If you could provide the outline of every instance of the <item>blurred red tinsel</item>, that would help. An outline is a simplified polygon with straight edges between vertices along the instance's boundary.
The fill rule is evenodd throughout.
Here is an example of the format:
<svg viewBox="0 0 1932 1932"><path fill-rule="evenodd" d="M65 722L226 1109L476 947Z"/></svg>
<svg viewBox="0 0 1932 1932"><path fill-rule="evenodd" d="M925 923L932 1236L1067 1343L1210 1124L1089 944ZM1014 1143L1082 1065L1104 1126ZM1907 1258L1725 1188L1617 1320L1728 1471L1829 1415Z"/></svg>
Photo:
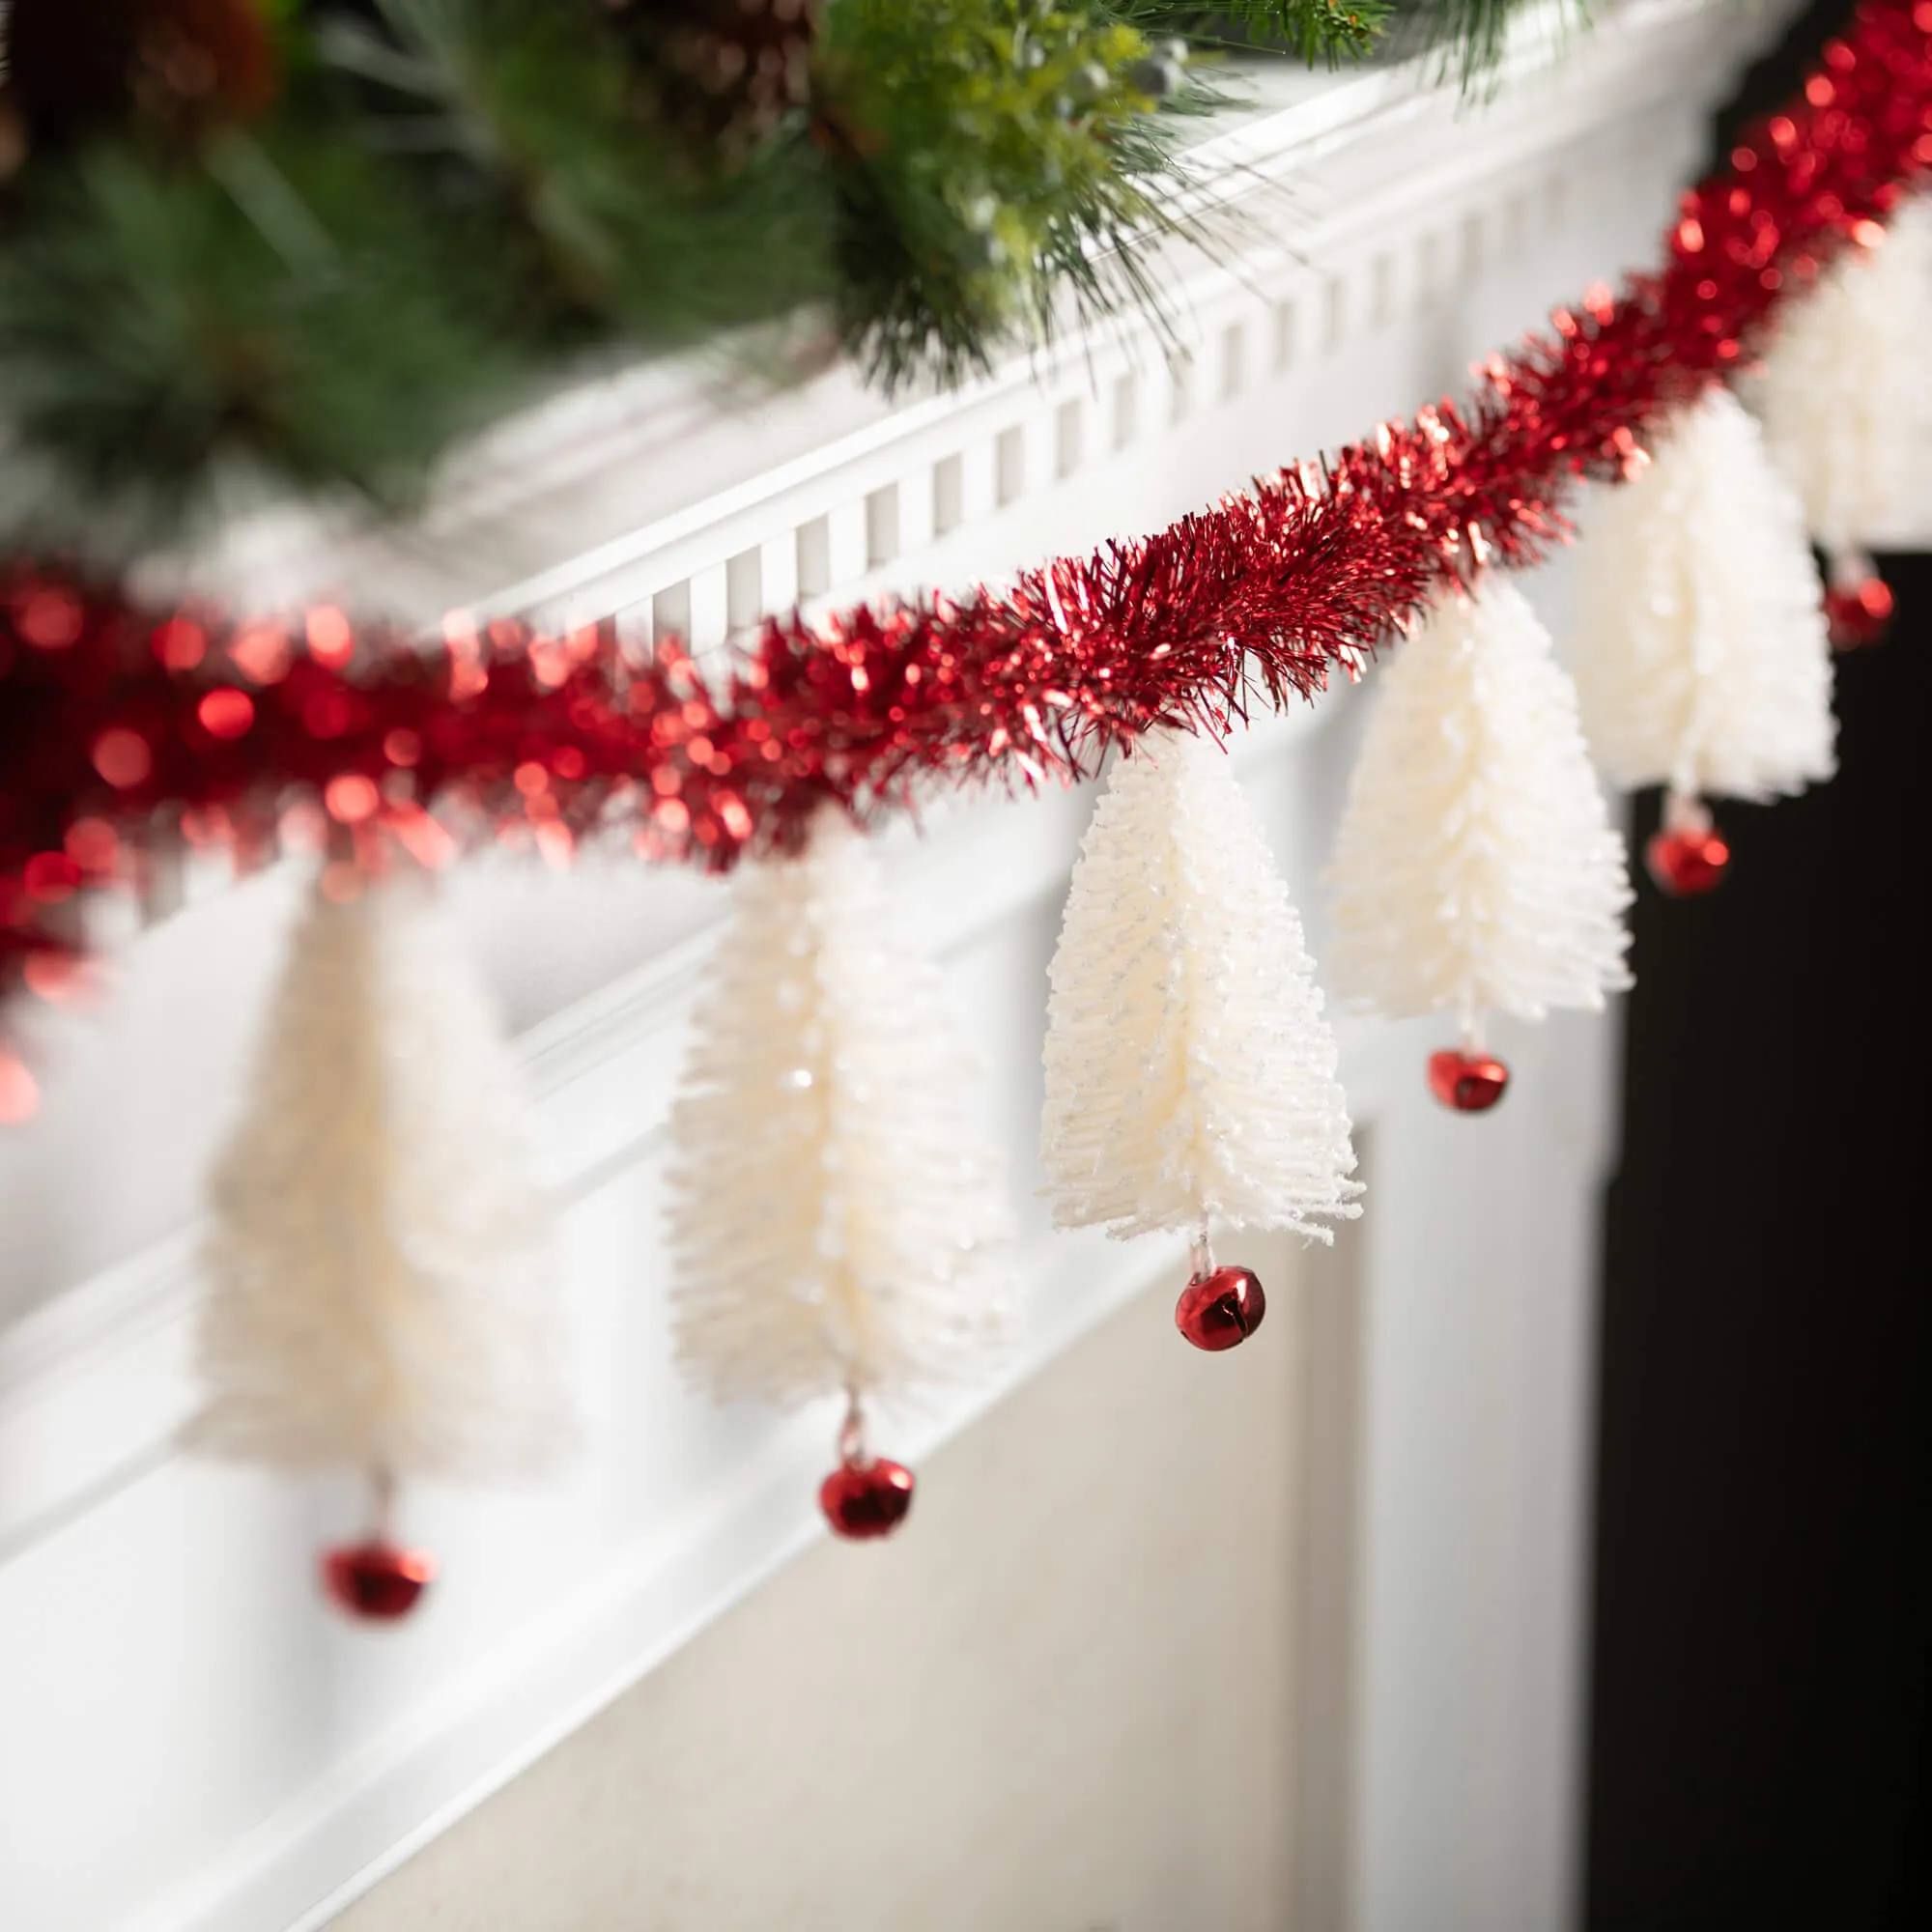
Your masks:
<svg viewBox="0 0 1932 1932"><path fill-rule="evenodd" d="M266 840L293 801L321 805L345 837L390 833L429 864L478 837L528 838L557 862L596 828L626 824L645 856L728 867L742 852L794 848L813 809L830 798L866 816L906 804L928 774L1037 780L1087 772L1103 749L1163 723L1218 727L1259 694L1275 705L1316 690L1410 621L1435 584L1494 562L1522 564L1567 533L1562 503L1577 478L1630 475L1668 413L1748 357L1777 304L1843 246L1871 244L1910 178L1932 165L1932 0L1873 0L1805 83L1803 99L1734 150L1729 172L1685 194L1662 269L1553 316L1553 332L1490 360L1466 408L1443 403L1157 533L1025 572L1011 588L853 611L816 624L775 618L722 686L709 682L675 643L634 661L610 623L558 637L514 622L448 621L441 646L319 609L293 625L148 610L45 564L14 564L0 583L0 992L55 965L71 944L59 909L83 888L127 879L158 838Z"/></svg>

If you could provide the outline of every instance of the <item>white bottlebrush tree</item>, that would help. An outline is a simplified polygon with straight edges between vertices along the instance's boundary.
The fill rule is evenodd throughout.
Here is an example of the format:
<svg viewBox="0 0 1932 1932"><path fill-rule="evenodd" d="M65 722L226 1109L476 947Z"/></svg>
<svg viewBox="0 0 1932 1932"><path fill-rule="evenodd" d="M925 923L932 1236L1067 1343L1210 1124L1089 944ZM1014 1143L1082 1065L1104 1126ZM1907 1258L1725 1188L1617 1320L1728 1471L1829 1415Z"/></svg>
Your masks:
<svg viewBox="0 0 1932 1932"><path fill-rule="evenodd" d="M1324 1222L1359 1213L1349 1117L1337 1073L1337 1050L1300 928L1258 815L1235 778L1225 750L1208 738L1174 732L1144 741L1116 766L1082 846L1052 967L1042 1149L1057 1222L1064 1227L1102 1225L1121 1238L1163 1229L1200 1233L1209 1220L1331 1238Z"/></svg>
<svg viewBox="0 0 1932 1932"><path fill-rule="evenodd" d="M1819 582L1796 494L1771 466L1756 423L1727 389L1717 387L1674 421L1644 471L1624 486L1598 494L1586 524L1579 564L1574 658L1586 737L1601 767L1621 786L1664 783L1681 801L1721 794L1762 800L1830 777L1833 769L1832 668Z"/></svg>
<svg viewBox="0 0 1932 1932"><path fill-rule="evenodd" d="M939 973L898 932L873 852L838 811L818 815L803 857L745 866L734 884L735 907L699 1004L672 1125L669 1231L675 1264L675 1331L680 1357L695 1380L723 1401L751 1397L786 1405L843 1389L859 1393L958 1380L982 1371L1002 1338L1009 1290L1009 1215L1000 1159L972 1122L969 1100L977 1070L959 1044Z"/></svg>
<svg viewBox="0 0 1932 1932"><path fill-rule="evenodd" d="M526 1472L546 1463L570 1437L560 1313L551 1249L552 1203L533 1178L514 1067L487 1005L421 879L402 876L337 898L318 887L293 933L288 962L264 1029L253 1085L213 1179L199 1357L208 1398L194 1435L206 1450L302 1469L350 1466L387 1480L416 1475L477 1480Z"/></svg>
<svg viewBox="0 0 1932 1932"><path fill-rule="evenodd" d="M1388 1018L1449 1010L1472 1038L1486 1011L1537 1019L1551 1008L1601 1008L1605 994L1626 984L1624 912L1631 898L1622 838L1613 828L1578 725L1576 690L1553 657L1549 635L1516 585L1492 572L1473 594L1448 591L1381 669L1331 867L1335 935L1331 976L1338 997Z"/></svg>
<svg viewBox="0 0 1932 1932"><path fill-rule="evenodd" d="M1857 577L1869 570L1868 546L1887 530L1932 517L1932 469L1923 453L1932 436L1932 369L1923 351L1927 319L1932 316L1932 203L1920 197L1905 205L1874 246L1847 249L1811 290L1785 304L1761 375L1749 384L1746 396L1759 415L1774 464L1801 496L1809 532L1833 558L1834 571Z"/></svg>

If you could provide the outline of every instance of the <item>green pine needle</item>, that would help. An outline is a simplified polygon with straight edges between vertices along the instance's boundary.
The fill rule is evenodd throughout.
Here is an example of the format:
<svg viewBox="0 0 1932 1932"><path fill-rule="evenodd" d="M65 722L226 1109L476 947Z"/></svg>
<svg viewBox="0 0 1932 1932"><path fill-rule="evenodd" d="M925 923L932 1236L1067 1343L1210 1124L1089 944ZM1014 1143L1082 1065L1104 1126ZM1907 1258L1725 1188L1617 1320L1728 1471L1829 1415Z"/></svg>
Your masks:
<svg viewBox="0 0 1932 1932"><path fill-rule="evenodd" d="M437 449L514 399L520 364L480 324L465 269L421 233L352 152L292 145L252 153L242 168L161 169L129 147L98 146L70 167L39 173L20 226L0 257L0 408L25 459L51 480L38 501L10 491L8 526L55 542L99 515L141 542L159 540L195 522L224 472L255 472L298 489L351 488L390 508L414 499ZM238 201L223 174L284 196L298 221L266 219L266 196Z"/></svg>
<svg viewBox="0 0 1932 1932"><path fill-rule="evenodd" d="M1455 75L1466 91L1492 82L1499 68L1511 27L1518 16L1545 0L1395 0L1388 35L1390 48L1400 53L1439 53L1443 72ZM1589 0L1559 0L1563 25L1587 23Z"/></svg>
<svg viewBox="0 0 1932 1932"><path fill-rule="evenodd" d="M472 202L484 183L507 273L523 277L530 304L565 327L601 332L613 327L653 350L675 347L790 309L830 288L826 191L815 156L770 152L736 173L708 175L691 165L634 110L628 68L594 9L546 0L377 0L387 33L338 21L317 37L324 57L364 83L365 136L415 160L419 188L428 197Z"/></svg>
<svg viewBox="0 0 1932 1932"><path fill-rule="evenodd" d="M1224 0L1218 5L1200 4L1200 0L1115 0L1114 12L1151 35L1180 34L1200 43L1272 46L1291 50L1310 66L1360 59L1376 51L1396 55L1439 52L1445 69L1469 88L1495 73L1513 19L1537 0ZM1587 0L1566 0L1566 9L1579 18L1587 17Z"/></svg>
<svg viewBox="0 0 1932 1932"><path fill-rule="evenodd" d="M841 316L847 340L867 370L890 390L925 374L950 384L987 366L1001 345L1051 340L1063 295L1080 317L1107 314L1130 303L1158 305L1142 249L1167 223L1160 195L1179 176L1157 108L1186 82L1136 28L1086 5L1029 0L838 0L829 13L819 58L820 88L840 201Z"/></svg>
<svg viewBox="0 0 1932 1932"><path fill-rule="evenodd" d="M668 125L642 43L615 28L604 0L258 0L270 11L283 52L283 96L258 125L189 137L135 110L78 152L36 151L6 184L0 293L0 538L122 552L167 540L231 498L230 477L401 507L417 499L448 441L513 405L585 347L658 353L802 312L830 312L853 355L888 390L919 379L953 383L1073 322L1136 308L1164 323L1151 251L1187 225L1176 215L1180 119L1218 102L1178 38L1277 45L1314 64L1434 46L1467 84L1495 71L1518 0L827 0L810 60L810 99L751 146L706 152Z"/></svg>
<svg viewBox="0 0 1932 1932"><path fill-rule="evenodd" d="M1208 38L1234 38L1285 45L1309 65L1338 65L1345 60L1360 60L1376 47L1395 0L1224 0L1220 6L1178 5L1171 0L1143 0L1130 9L1149 32L1179 32Z"/></svg>

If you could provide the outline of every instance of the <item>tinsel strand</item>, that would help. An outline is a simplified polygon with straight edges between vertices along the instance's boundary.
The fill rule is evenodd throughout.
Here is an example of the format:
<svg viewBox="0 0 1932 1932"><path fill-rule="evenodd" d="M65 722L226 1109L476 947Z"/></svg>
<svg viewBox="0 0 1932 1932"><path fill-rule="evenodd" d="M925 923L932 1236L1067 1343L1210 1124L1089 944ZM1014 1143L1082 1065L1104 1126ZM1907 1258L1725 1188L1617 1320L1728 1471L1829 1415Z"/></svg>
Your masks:
<svg viewBox="0 0 1932 1932"><path fill-rule="evenodd" d="M553 858L603 826L628 825L645 856L726 867L747 850L796 849L810 814L829 798L867 817L908 805L927 777L1033 783L1088 773L1105 749L1160 725L1218 728L1251 703L1309 696L1412 621L1435 585L1492 564L1523 565L1568 535L1564 503L1578 481L1634 474L1666 415L1749 360L1778 304L1843 248L1876 241L1905 184L1932 164L1932 0L1872 0L1806 81L1802 98L1735 148L1728 172L1684 194L1662 268L1553 315L1551 331L1490 360L1465 406L1443 402L1156 533L1023 572L1011 588L850 611L831 620L770 619L737 668L715 687L674 642L634 663L611 623L554 638L519 623L451 624L443 653L382 625L358 631L335 611L309 612L304 635L189 611L149 611L47 567L16 566L0 584L0 988L63 945L47 913L82 887L120 877L153 826L170 815L244 838L303 792L367 836L385 826L432 859L467 838L530 836Z"/></svg>

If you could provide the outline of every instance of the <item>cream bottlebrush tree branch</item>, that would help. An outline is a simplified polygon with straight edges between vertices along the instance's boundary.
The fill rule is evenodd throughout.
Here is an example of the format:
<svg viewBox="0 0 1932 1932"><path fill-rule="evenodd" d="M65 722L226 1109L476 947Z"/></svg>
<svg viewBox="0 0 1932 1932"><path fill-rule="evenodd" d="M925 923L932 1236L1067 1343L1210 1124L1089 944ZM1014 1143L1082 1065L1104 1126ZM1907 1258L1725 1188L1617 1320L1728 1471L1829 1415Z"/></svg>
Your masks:
<svg viewBox="0 0 1932 1932"><path fill-rule="evenodd" d="M254 1084L213 1179L199 1357L208 1398L193 1437L206 1450L306 1470L345 1465L372 1472L382 1492L397 1477L488 1479L539 1469L571 1440L572 1428L563 1369L563 1324L552 1257L553 1205L533 1177L514 1067L488 1007L419 877L362 880L352 897L336 897L347 868L329 867L299 919L260 1044Z"/></svg>
<svg viewBox="0 0 1932 1932"><path fill-rule="evenodd" d="M1389 1018L1452 1011L1473 1045L1486 1011L1537 1020L1550 1008L1601 1008L1606 993L1626 984L1624 911L1630 899L1622 837L1613 828L1578 725L1576 690L1554 659L1549 635L1516 586L1493 574L1472 595L1450 590L1382 668L1331 867L1335 933L1332 978L1339 998Z"/></svg>
<svg viewBox="0 0 1932 1932"><path fill-rule="evenodd" d="M1729 390L1719 385L1677 418L1644 472L1620 489L1599 493L1590 507L1579 562L1574 656L1585 733L1601 768L1620 786L1663 783L1680 802L1719 795L1763 800L1827 779L1834 770L1831 664L1820 584L1797 494L1770 464L1758 426Z"/></svg>
<svg viewBox="0 0 1932 1932"><path fill-rule="evenodd" d="M679 1356L694 1380L722 1401L753 1398L786 1406L843 1389L853 1395L966 1379L985 1370L1003 1336L1009 1288L1009 1213L998 1152L976 1128L969 1100L978 1071L959 1044L938 970L916 954L892 917L874 851L836 808L820 812L803 856L742 867L734 883L735 909L698 1008L672 1126L669 1235L676 1266L675 1327Z"/></svg>
<svg viewBox="0 0 1932 1932"><path fill-rule="evenodd" d="M1745 396L1760 417L1773 464L1801 496L1809 532L1833 559L1835 573L1869 574L1868 549L1877 533L1896 526L1902 515L1932 513L1932 503L1906 500L1924 492L1924 445L1932 436L1932 373L1924 350L1927 321L1932 315L1932 204L1921 195L1903 206L1889 227L1826 269L1817 288L1787 307L1760 376L1746 385Z"/></svg>
<svg viewBox="0 0 1932 1932"><path fill-rule="evenodd" d="M1359 1213L1347 1101L1337 1076L1338 1054L1298 922L1256 812L1233 774L1226 750L1207 736L1172 733L1145 740L1115 768L1081 849L1051 974L1042 1152L1057 1223L1064 1227L1101 1225L1119 1238L1173 1228L1199 1234L1210 1220L1332 1238L1327 1222Z"/></svg>

